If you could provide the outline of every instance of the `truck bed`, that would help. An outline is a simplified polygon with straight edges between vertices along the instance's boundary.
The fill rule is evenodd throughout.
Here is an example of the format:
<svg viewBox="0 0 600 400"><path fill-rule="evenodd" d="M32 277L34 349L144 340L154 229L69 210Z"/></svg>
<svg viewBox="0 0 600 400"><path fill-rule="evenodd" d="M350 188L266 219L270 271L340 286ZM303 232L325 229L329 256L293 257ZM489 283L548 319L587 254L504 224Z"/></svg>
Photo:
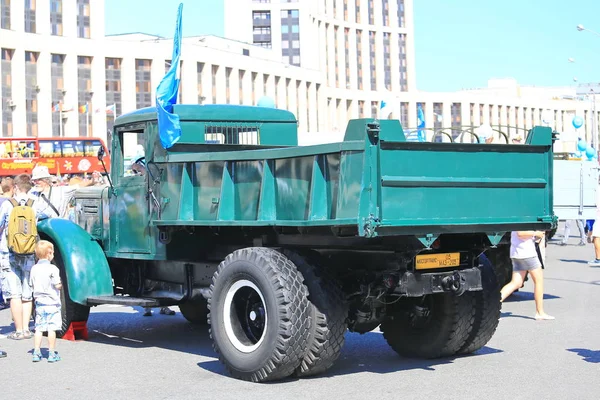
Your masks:
<svg viewBox="0 0 600 400"><path fill-rule="evenodd" d="M207 145L191 146L185 151L169 151L154 160L158 166L164 165L159 192L164 204L160 218L154 216L150 223L155 226L210 226L345 227L344 232L364 237L387 235L481 232L495 234L526 226L530 229L549 229L554 223L552 197L552 133L550 129L538 127L531 130L525 145L452 143L421 143L407 142L397 121L354 120L349 123L344 142L312 146L226 151L209 151ZM196 201L181 201L192 198Z"/></svg>

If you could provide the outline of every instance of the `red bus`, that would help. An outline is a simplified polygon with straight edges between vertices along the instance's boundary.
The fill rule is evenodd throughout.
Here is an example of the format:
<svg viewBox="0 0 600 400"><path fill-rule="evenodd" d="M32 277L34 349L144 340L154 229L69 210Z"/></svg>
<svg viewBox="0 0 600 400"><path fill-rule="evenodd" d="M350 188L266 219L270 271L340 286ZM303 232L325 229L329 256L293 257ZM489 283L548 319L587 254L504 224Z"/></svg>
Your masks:
<svg viewBox="0 0 600 400"><path fill-rule="evenodd" d="M104 162L108 171L110 167L110 159L108 150L103 140L99 138L75 137L25 138L5 137L0 139L0 176L13 176L23 173L31 174L32 169L37 165L47 166L50 173L55 175L91 173L95 171L104 173L102 165L97 158L98 148L104 147L105 155Z"/></svg>

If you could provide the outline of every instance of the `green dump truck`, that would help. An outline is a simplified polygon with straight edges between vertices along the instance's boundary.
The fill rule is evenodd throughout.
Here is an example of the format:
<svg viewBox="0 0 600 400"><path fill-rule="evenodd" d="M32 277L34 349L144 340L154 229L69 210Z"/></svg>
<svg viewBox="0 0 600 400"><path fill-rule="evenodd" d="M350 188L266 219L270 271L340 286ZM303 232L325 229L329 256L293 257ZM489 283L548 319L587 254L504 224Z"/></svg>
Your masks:
<svg viewBox="0 0 600 400"><path fill-rule="evenodd" d="M404 356L434 358L474 352L484 346L496 331L500 310L498 285L510 264L508 259L509 231L526 229L549 230L555 225L552 200L553 137L550 128L536 127L530 131L525 145L407 142L397 120L350 120L342 143L297 147L297 123L292 113L276 109L227 105L176 105L173 111L181 117L182 137L167 151L160 145L155 109L144 109L118 117L113 131L110 186L79 189L74 200L76 222L56 218L38 223L41 236L56 243L56 262L63 273L64 289L63 326L88 319L90 307L104 303L155 307L176 305L191 323L208 324L216 353L233 377L256 382L317 374L327 370L339 356L346 331L365 333L379 328L392 349ZM131 163L140 148L144 155Z"/></svg>

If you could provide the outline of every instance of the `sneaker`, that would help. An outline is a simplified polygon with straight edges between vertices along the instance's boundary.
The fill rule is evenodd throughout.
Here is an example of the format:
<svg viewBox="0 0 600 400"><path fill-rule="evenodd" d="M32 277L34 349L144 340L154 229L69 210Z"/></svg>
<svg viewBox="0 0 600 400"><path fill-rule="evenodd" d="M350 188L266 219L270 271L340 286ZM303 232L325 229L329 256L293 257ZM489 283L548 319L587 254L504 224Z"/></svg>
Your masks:
<svg viewBox="0 0 600 400"><path fill-rule="evenodd" d="M48 358L48 362L51 363L61 361L61 357L59 355L57 351L53 351L55 352L50 352Z"/></svg>
<svg viewBox="0 0 600 400"><path fill-rule="evenodd" d="M0 358L5 358L7 357L7 353L4 351L0 351Z"/></svg>
<svg viewBox="0 0 600 400"><path fill-rule="evenodd" d="M152 311L150 310L146 310L143 315L145 317L153 316L152 315Z"/></svg>
<svg viewBox="0 0 600 400"><path fill-rule="evenodd" d="M23 335L24 339L29 339L33 337L34 336L32 332L28 329L23 331Z"/></svg>
<svg viewBox="0 0 600 400"><path fill-rule="evenodd" d="M175 311L172 310L167 307L162 307L160 310L160 314L171 315L175 315Z"/></svg>
<svg viewBox="0 0 600 400"><path fill-rule="evenodd" d="M34 351L32 358L32 362L40 362L42 359L42 355L40 351L36 352Z"/></svg>
<svg viewBox="0 0 600 400"><path fill-rule="evenodd" d="M588 264L589 266L600 267L600 259L595 259L595 260L588 262Z"/></svg>

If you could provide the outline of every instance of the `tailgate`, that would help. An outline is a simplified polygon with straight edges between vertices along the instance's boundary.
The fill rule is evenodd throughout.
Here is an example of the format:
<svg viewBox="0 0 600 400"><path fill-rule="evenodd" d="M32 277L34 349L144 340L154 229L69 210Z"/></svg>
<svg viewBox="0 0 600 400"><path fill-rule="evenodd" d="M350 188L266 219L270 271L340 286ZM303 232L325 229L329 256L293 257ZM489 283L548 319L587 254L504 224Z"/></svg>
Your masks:
<svg viewBox="0 0 600 400"><path fill-rule="evenodd" d="M379 233L394 232L404 227L412 227L411 232L431 233L428 227L436 226L435 232L492 232L513 230L524 227L546 229L552 225L553 218L552 189L552 131L548 128L533 128L525 145L452 143L415 143L387 140L382 131L377 160L381 185L379 194L380 220Z"/></svg>

